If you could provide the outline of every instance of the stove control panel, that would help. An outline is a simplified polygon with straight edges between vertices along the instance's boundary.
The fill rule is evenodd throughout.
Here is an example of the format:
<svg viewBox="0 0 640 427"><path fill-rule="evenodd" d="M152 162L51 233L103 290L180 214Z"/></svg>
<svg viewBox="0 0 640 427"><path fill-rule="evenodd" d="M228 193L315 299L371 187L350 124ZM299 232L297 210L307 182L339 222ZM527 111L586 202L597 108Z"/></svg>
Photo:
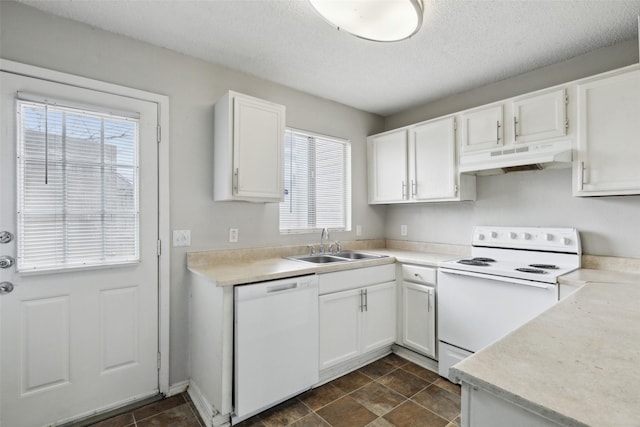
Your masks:
<svg viewBox="0 0 640 427"><path fill-rule="evenodd" d="M573 228L520 227L480 226L475 227L472 242L472 246L479 246L503 248L522 249L557 252L561 252L581 254L581 248L579 234L577 230Z"/></svg>

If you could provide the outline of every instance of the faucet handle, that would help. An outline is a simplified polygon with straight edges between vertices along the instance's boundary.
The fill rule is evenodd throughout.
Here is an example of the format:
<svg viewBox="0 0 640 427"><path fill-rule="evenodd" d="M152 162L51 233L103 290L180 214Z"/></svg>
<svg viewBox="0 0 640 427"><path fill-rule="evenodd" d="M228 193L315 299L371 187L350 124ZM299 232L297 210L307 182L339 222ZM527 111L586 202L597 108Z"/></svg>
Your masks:
<svg viewBox="0 0 640 427"><path fill-rule="evenodd" d="M315 255L315 246L313 245L307 245L307 247L309 250L309 255Z"/></svg>
<svg viewBox="0 0 640 427"><path fill-rule="evenodd" d="M342 251L341 248L341 242L339 241L335 241L334 244L336 248L336 253L340 253Z"/></svg>

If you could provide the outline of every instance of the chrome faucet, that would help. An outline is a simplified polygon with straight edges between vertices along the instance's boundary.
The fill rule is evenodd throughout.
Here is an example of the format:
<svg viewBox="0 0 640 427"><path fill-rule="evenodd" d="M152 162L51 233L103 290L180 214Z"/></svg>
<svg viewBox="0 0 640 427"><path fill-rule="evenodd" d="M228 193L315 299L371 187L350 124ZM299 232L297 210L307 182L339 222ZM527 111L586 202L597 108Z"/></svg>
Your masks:
<svg viewBox="0 0 640 427"><path fill-rule="evenodd" d="M329 238L329 232L327 228L325 228L327 227L323 228L321 233L320 242L319 252L322 254L326 253L325 252L325 243Z"/></svg>

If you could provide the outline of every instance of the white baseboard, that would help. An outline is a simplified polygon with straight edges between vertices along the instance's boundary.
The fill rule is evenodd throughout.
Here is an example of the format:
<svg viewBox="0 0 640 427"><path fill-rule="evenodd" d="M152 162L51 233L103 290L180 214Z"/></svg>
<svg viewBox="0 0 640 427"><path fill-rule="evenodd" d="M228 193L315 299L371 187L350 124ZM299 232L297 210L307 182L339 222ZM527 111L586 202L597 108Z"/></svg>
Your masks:
<svg viewBox="0 0 640 427"><path fill-rule="evenodd" d="M424 368L434 372L438 374L438 362L432 359L411 350L405 347L394 344L392 347L392 351L399 356L404 358Z"/></svg>
<svg viewBox="0 0 640 427"><path fill-rule="evenodd" d="M230 427L230 414L220 414L207 400L193 380L189 380L187 391L193 402L197 410L205 424L205 427Z"/></svg>
<svg viewBox="0 0 640 427"><path fill-rule="evenodd" d="M314 388L362 367L391 353L391 346L370 352L357 358L323 370L319 373L319 383L313 386Z"/></svg>
<svg viewBox="0 0 640 427"><path fill-rule="evenodd" d="M189 385L189 381L185 380L171 385L169 387L166 397L169 397L178 394L180 394L186 391Z"/></svg>

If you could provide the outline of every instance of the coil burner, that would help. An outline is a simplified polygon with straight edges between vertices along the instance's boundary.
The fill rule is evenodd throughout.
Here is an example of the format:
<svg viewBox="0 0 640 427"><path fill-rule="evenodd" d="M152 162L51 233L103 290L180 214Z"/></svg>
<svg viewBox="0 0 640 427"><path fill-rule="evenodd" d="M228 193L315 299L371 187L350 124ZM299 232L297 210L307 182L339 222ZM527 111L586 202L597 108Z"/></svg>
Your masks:
<svg viewBox="0 0 640 427"><path fill-rule="evenodd" d="M524 272L528 273L537 274L547 274L547 272L543 270L535 268L521 267L523 268L515 268L516 271Z"/></svg>

